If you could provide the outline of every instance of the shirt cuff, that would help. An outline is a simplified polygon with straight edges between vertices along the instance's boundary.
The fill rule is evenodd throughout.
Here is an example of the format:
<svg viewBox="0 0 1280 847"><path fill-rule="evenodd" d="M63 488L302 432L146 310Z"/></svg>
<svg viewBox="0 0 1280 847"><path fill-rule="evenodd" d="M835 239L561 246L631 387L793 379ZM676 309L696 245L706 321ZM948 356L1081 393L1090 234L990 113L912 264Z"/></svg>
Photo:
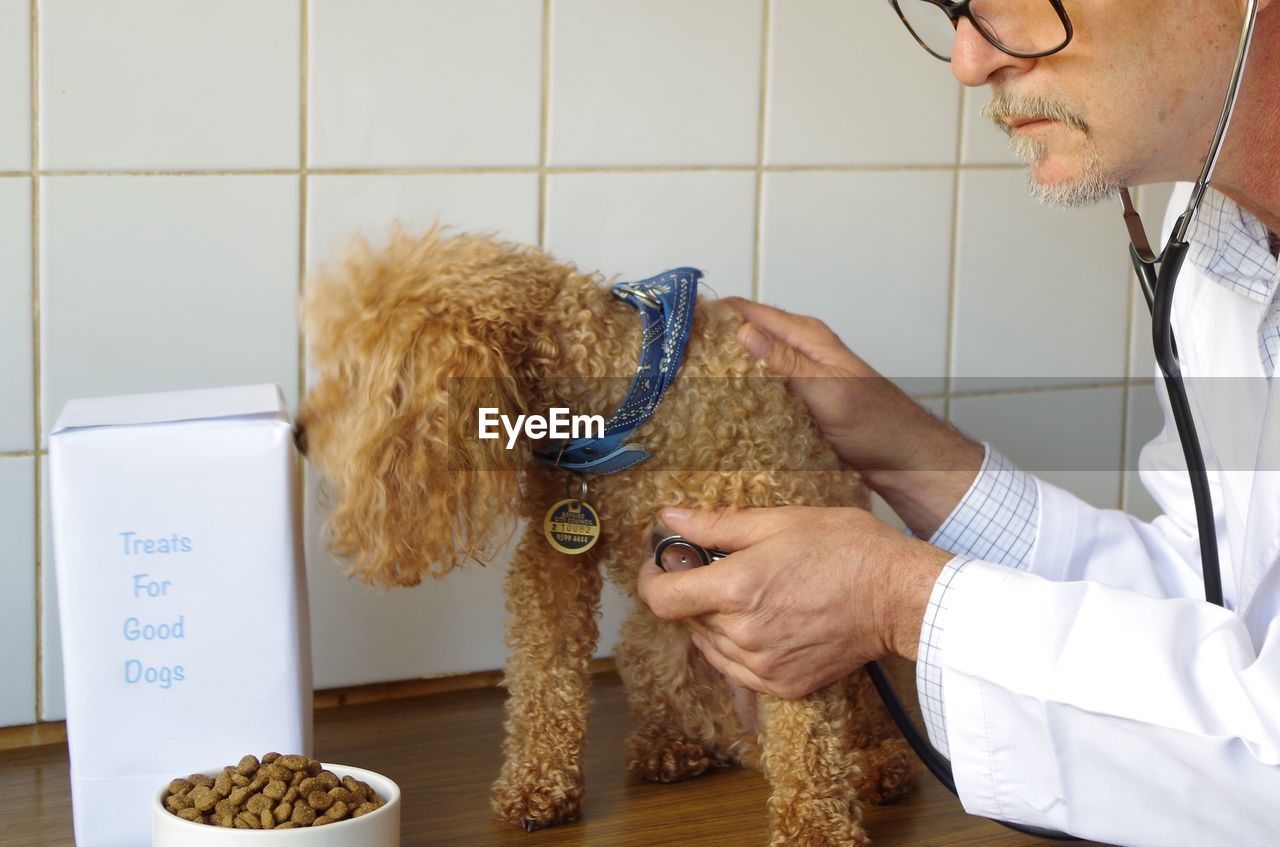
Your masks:
<svg viewBox="0 0 1280 847"><path fill-rule="evenodd" d="M953 580L969 562L973 561L972 557L960 555L953 558L942 570L934 584L922 625L916 668L917 693L926 730L933 746L944 758L951 759L945 721L945 706L943 698L941 670L941 652L947 612L946 596Z"/></svg>
<svg viewBox="0 0 1280 847"><path fill-rule="evenodd" d="M986 443L984 461L971 487L953 511L929 540L931 544L953 553L1024 570L1029 568L1039 526L1039 493L1035 478L1020 469L998 451Z"/></svg>

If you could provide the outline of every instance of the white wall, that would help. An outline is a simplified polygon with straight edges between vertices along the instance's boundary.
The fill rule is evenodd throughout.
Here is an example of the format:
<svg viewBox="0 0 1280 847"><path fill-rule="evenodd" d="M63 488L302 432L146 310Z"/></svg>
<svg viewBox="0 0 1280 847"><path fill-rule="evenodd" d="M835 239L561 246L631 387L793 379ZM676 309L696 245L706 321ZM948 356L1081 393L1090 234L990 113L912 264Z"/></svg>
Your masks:
<svg viewBox="0 0 1280 847"><path fill-rule="evenodd" d="M702 266L713 288L823 315L857 351L958 424L1004 446L1013 458L1105 505L1145 504L1125 468L1151 426L1149 388L1130 389L1126 378L1151 376L1116 207L1073 213L1045 210L1025 197L1020 169L977 113L986 95L961 91L945 66L918 49L885 4L827 0L148 0L0 0L0 539L0 725L61 718L63 706L45 467L46 432L67 397L277 380L295 404L305 380L295 305L308 269L357 229L377 236L395 217L420 226L436 219L541 244L584 267L641 276L681 263ZM316 498L309 497L306 520L319 687L496 668L503 663L501 568L471 571L446 583L383 595L344 580L316 543ZM603 620L606 654L623 610L611 596Z"/></svg>

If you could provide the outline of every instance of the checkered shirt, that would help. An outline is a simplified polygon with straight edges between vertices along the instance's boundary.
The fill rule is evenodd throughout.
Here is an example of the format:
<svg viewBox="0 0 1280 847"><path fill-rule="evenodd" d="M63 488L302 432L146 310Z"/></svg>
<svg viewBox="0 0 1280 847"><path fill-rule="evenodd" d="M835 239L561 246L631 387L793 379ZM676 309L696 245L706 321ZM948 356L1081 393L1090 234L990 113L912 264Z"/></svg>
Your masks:
<svg viewBox="0 0 1280 847"><path fill-rule="evenodd" d="M949 758L941 668L947 609L947 595L953 581L967 563L976 559L1020 569L1028 569L1039 526L1039 498L1037 481L988 445L981 469L966 495L929 541L933 544L956 554L936 579L923 622L917 665L917 688L927 731L937 751ZM1265 307L1257 331L1259 356L1265 374L1271 379L1280 353L1280 265L1275 256L1280 244L1261 222L1218 191L1209 188L1188 231L1188 260L1209 278Z"/></svg>

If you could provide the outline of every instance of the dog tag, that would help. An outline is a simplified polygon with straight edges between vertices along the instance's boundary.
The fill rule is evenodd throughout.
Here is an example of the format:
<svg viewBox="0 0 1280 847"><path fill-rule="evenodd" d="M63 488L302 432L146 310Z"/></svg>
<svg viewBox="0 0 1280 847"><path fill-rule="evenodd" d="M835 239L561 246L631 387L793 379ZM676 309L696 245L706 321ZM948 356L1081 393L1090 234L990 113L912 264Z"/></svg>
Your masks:
<svg viewBox="0 0 1280 847"><path fill-rule="evenodd" d="M550 508L544 520L544 533L551 546L560 552L572 555L583 553L590 549L598 540L601 530L599 517L593 508L583 500L570 498L559 501Z"/></svg>

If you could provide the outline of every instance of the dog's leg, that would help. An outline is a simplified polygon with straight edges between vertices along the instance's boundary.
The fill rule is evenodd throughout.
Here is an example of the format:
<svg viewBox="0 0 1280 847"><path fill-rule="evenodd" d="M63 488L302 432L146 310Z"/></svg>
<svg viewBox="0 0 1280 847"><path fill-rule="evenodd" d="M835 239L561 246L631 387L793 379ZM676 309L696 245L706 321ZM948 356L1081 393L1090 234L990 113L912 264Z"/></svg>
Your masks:
<svg viewBox="0 0 1280 847"><path fill-rule="evenodd" d="M594 551L574 557L551 549L538 527L530 527L520 542L506 581L509 656L504 683L509 690L502 771L493 787L492 806L501 817L529 831L578 818L582 808L584 781L582 762L589 707L589 662L598 638L596 615L599 606L601 579Z"/></svg>
<svg viewBox="0 0 1280 847"><path fill-rule="evenodd" d="M696 685L696 668L691 667L691 646L685 627L661 622L642 604L637 604L624 625L614 656L638 727L628 739L628 769L651 781L669 783L701 774L713 763L706 746L685 730L693 724L699 727L698 735L710 739L718 735L712 715L728 713L728 708L708 709L694 689L710 694L724 686Z"/></svg>
<svg viewBox="0 0 1280 847"><path fill-rule="evenodd" d="M860 777L853 750L848 746L846 729L850 708L842 684L838 683L796 702L764 697L765 724L762 734L764 772L772 787L769 802L771 847L862 847L869 843L861 822L861 810L855 790Z"/></svg>
<svg viewBox="0 0 1280 847"><path fill-rule="evenodd" d="M875 804L892 803L909 793L917 784L920 771L920 765L905 739L897 729L875 690L865 670L859 670L844 681L852 707L848 738L861 772L856 793L863 801Z"/></svg>

